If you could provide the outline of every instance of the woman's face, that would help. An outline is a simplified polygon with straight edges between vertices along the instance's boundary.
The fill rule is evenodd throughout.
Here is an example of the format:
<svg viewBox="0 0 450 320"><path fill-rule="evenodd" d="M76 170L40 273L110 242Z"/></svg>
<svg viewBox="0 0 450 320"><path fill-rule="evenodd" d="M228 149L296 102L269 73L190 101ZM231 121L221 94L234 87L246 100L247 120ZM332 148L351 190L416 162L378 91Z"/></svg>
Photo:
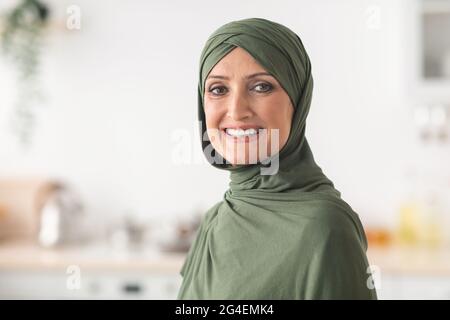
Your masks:
<svg viewBox="0 0 450 320"><path fill-rule="evenodd" d="M288 95L275 78L267 73L248 52L241 48L236 47L217 63L211 71L205 82L204 103L204 109L208 134L214 149L233 165L256 163L256 160L262 161L269 156L277 153L285 144L289 136L294 109Z"/></svg>

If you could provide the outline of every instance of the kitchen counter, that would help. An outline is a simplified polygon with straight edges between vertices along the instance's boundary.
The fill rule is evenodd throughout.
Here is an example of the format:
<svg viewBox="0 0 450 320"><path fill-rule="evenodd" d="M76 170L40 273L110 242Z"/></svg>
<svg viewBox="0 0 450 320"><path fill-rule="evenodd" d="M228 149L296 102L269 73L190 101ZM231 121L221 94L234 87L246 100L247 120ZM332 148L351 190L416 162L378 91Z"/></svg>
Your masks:
<svg viewBox="0 0 450 320"><path fill-rule="evenodd" d="M436 276L441 275L450 277L450 249L442 248L412 247L393 246L387 247L369 247L367 254L370 265L377 265L382 273L408 275L432 275Z"/></svg>
<svg viewBox="0 0 450 320"><path fill-rule="evenodd" d="M132 250L116 249L103 243L97 243L75 246L71 246L51 248L44 248L33 242L24 240L16 241L4 241L0 242L0 270L43 270L66 268L71 265L78 265L81 269L98 270L100 271L105 269L113 271L130 270L138 271L177 274L181 268L185 258L185 253L163 253L150 246L145 248Z"/></svg>
<svg viewBox="0 0 450 320"><path fill-rule="evenodd" d="M415 247L403 247L399 246L383 247L369 246L368 255L369 262L372 266L372 272L378 273L377 277L372 277L378 279L376 286L379 299L442 299L446 300L450 299L450 250L445 248Z"/></svg>
<svg viewBox="0 0 450 320"><path fill-rule="evenodd" d="M179 272L185 260L186 253L164 253L151 246L133 250L115 249L104 243L93 243L88 245L47 249L43 248L32 242L22 240L18 241L0 242L0 298L13 299L61 299L110 299L174 299L182 280ZM450 251L444 249L410 248L396 246L384 247L371 246L367 253L369 262L379 274L381 280L377 292L380 299L450 299ZM80 289L72 289L67 282L78 274L73 270L79 270Z"/></svg>
<svg viewBox="0 0 450 320"><path fill-rule="evenodd" d="M115 249L103 243L88 244L81 246L71 246L56 248L44 248L30 241L22 240L18 241L0 241L0 270L5 269L47 269L64 268L70 265L77 265L81 268L103 270L101 269L118 270L137 270L178 274L185 259L186 253L164 253L151 246L133 250ZM367 253L370 264L378 266L383 273L398 274L419 274L450 275L450 250L443 249L400 247L401 246L383 247L370 246Z"/></svg>
<svg viewBox="0 0 450 320"><path fill-rule="evenodd" d="M0 241L0 299L152 299L175 299L182 280L179 272L185 259L185 253L164 253L151 246L146 246L141 249L117 249L105 243L91 243L84 245L49 248L44 248L31 241L22 240L18 241Z"/></svg>

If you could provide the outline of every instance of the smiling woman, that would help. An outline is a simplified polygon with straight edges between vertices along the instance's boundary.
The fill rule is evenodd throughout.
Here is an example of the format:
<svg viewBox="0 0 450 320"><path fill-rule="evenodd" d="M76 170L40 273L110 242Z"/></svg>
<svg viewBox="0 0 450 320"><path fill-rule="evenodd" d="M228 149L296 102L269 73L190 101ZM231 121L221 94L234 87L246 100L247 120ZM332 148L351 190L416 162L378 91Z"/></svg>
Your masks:
<svg viewBox="0 0 450 320"><path fill-rule="evenodd" d="M178 295L178 299L377 299L366 255L367 241L359 217L343 199L315 161L305 136L305 123L311 102L313 86L310 61L299 37L283 25L265 19L253 18L228 23L214 32L207 41L200 60L200 74L198 90L198 111L204 153L214 167L229 171L231 180L223 199L206 212L181 271L183 282ZM277 159L279 163L275 170L264 170ZM253 160L255 143L258 150ZM269 149L267 153L258 151Z"/></svg>
<svg viewBox="0 0 450 320"><path fill-rule="evenodd" d="M211 140L214 149L232 164L247 164L265 160L266 157L277 153L285 144L289 134L294 108L288 95L274 77L263 69L248 52L241 48L237 47L224 57L212 70L206 81L204 107L206 118L206 124L209 129L218 129L218 137ZM278 138L279 140L273 142L271 138ZM272 144L277 147L271 149ZM275 137L274 132L278 132Z"/></svg>

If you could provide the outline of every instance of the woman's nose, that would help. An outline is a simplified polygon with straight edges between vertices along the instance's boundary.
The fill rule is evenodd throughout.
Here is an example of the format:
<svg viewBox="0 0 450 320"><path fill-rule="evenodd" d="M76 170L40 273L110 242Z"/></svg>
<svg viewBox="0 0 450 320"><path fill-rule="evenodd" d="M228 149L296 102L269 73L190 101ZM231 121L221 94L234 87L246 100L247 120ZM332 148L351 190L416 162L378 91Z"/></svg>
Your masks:
<svg viewBox="0 0 450 320"><path fill-rule="evenodd" d="M240 94L234 94L230 101L228 108L227 116L234 120L239 120L251 117L252 113L252 112L247 99L245 95L238 93Z"/></svg>

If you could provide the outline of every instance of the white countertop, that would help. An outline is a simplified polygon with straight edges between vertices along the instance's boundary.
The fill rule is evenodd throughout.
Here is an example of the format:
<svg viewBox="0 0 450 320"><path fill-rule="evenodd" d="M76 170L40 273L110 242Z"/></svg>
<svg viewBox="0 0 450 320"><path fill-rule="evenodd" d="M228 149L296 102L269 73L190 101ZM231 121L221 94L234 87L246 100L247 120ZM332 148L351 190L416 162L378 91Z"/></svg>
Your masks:
<svg viewBox="0 0 450 320"><path fill-rule="evenodd" d="M17 270L30 270L55 269L66 268L71 265L76 265L83 269L121 271L121 270L178 274L185 259L185 253L163 253L151 247L133 250L115 249L108 245L100 243L75 246L69 246L57 248L44 248L30 241L20 240L22 241L4 241L0 242L0 270L10 269Z"/></svg>
<svg viewBox="0 0 450 320"><path fill-rule="evenodd" d="M118 250L101 243L80 246L53 248L43 248L30 241L20 240L22 241L0 241L0 270L42 270L66 268L71 265L76 265L82 268L91 270L130 271L155 272L173 274L178 274L186 257L186 253L165 253L149 246L139 250ZM450 276L450 250L442 248L413 248L395 246L391 247L370 247L367 253L370 264L378 266L383 274L439 275Z"/></svg>
<svg viewBox="0 0 450 320"><path fill-rule="evenodd" d="M369 264L378 266L383 274L401 275L422 275L426 276L430 275L435 276L450 276L450 249L442 247L433 248L431 247L420 247L391 246L387 247L369 247L367 254L369 260Z"/></svg>

